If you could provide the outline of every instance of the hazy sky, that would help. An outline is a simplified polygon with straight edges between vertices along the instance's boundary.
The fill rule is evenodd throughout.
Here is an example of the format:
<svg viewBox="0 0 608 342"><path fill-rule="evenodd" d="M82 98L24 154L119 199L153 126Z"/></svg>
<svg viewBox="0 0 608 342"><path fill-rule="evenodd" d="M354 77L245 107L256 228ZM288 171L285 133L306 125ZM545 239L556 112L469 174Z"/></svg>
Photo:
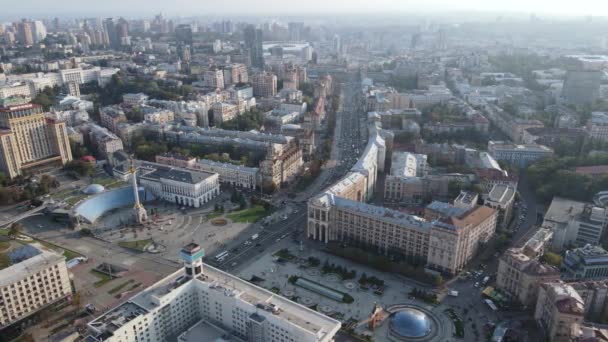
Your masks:
<svg viewBox="0 0 608 342"><path fill-rule="evenodd" d="M139 13L143 15L161 11L171 15L175 14L184 16L218 14L244 14L307 13L345 13L394 12L463 11L503 11L541 14L546 13L565 15L586 15L603 16L608 15L608 0L304 0L300 1L296 0L0 0L4 5L2 9L4 15L12 15L25 16L29 14L41 16L47 15L95 13L102 15L113 13L114 15L127 14L131 15Z"/></svg>

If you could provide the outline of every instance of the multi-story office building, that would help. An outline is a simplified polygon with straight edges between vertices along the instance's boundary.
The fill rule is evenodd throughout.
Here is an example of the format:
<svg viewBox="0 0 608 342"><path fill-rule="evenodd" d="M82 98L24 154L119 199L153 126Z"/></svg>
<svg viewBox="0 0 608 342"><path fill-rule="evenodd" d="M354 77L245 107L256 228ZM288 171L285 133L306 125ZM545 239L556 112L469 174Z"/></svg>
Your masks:
<svg viewBox="0 0 608 342"><path fill-rule="evenodd" d="M422 154L415 154L407 152L394 152L392 157L391 170L391 175L395 176L408 177L423 177L427 175L428 171L427 156Z"/></svg>
<svg viewBox="0 0 608 342"><path fill-rule="evenodd" d="M608 112L591 112L591 118L587 121L586 128L589 138L596 141L608 141Z"/></svg>
<svg viewBox="0 0 608 342"><path fill-rule="evenodd" d="M553 232L552 244L551 248L556 251L561 251L567 246L584 246L587 244L598 245L607 222L608 211L604 208L597 207L589 203L585 203L566 199L558 197L554 197L549 208L546 213L541 227L549 229Z"/></svg>
<svg viewBox="0 0 608 342"><path fill-rule="evenodd" d="M224 78L224 72L220 69L214 67L208 70L203 73L203 82L204 86L214 89L223 89L225 85Z"/></svg>
<svg viewBox="0 0 608 342"><path fill-rule="evenodd" d="M101 125L109 129L111 132L116 133L118 130L118 126L120 123L127 122L127 117L123 110L118 106L108 106L100 108L100 119Z"/></svg>
<svg viewBox="0 0 608 342"><path fill-rule="evenodd" d="M458 196L454 199L453 203L454 207L461 208L467 210L472 209L477 206L479 198L478 194L474 192L461 190Z"/></svg>
<svg viewBox="0 0 608 342"><path fill-rule="evenodd" d="M70 279L64 256L39 244L35 243L12 250L7 253L11 261L11 265L0 271L0 330L25 318L44 308L65 298L72 294Z"/></svg>
<svg viewBox="0 0 608 342"><path fill-rule="evenodd" d="M236 277L202 263L204 252L200 246L194 243L186 246L180 252L184 267L141 292L124 303L102 315L89 323L90 341L125 342L145 341L156 342L166 341L177 335L180 342L214 341L221 337L236 341L273 342L331 342L341 326L340 322Z"/></svg>
<svg viewBox="0 0 608 342"><path fill-rule="evenodd" d="M197 158L169 152L162 155L156 155L155 158L156 163L172 166L189 169L193 168L196 162L197 162Z"/></svg>
<svg viewBox="0 0 608 342"><path fill-rule="evenodd" d="M429 252L427 258L427 267L449 274L456 274L463 269L478 251L482 244L486 243L493 237L496 227L497 212L493 209L483 206L479 206L460 215L456 216L443 217L433 222L429 237Z"/></svg>
<svg viewBox="0 0 608 342"><path fill-rule="evenodd" d="M138 177L139 183L156 197L180 205L198 208L211 200L220 193L219 184L219 177L217 173L212 173L187 169L178 168L155 163L143 162L138 162Z"/></svg>
<svg viewBox="0 0 608 342"><path fill-rule="evenodd" d="M600 96L600 86L604 68L608 65L608 56L594 55L589 56L578 55L567 56L566 60L570 63L567 64L567 71L562 91L562 96L566 102L578 105L593 104Z"/></svg>
<svg viewBox="0 0 608 342"><path fill-rule="evenodd" d="M263 69L265 63L264 60L263 37L262 29L256 29L254 26L250 25L245 28L244 33L245 48L249 49L249 54L251 66L256 68Z"/></svg>
<svg viewBox="0 0 608 342"><path fill-rule="evenodd" d="M371 245L386 253L397 251L405 255L425 261L427 266L441 272L455 274L469 261L482 243L488 241L495 232L497 211L487 207L477 207L455 216L444 217L431 221L396 211L363 203L375 190L377 173L384 169L387 151L392 144L392 134L378 128L375 124L371 124L368 144L362 156L350 173L323 193L308 201L308 221L307 234L309 238L325 242L334 241L352 241Z"/></svg>
<svg viewBox="0 0 608 342"><path fill-rule="evenodd" d="M146 94L142 93L132 93L128 94L124 94L123 97L123 103L126 105L134 107L135 106L142 106L146 103L149 98Z"/></svg>
<svg viewBox="0 0 608 342"><path fill-rule="evenodd" d="M291 182L301 172L303 164L302 151L301 147L296 142L285 146L276 144L269 146L264 160L260 162L260 170L261 182L266 186L272 185L273 186L279 188L284 184Z"/></svg>
<svg viewBox="0 0 608 342"><path fill-rule="evenodd" d="M6 99L14 97L29 97L33 96L31 88L29 84L25 82L15 82L6 84L0 86L0 99Z"/></svg>
<svg viewBox="0 0 608 342"><path fill-rule="evenodd" d="M271 73L267 72L260 72L262 73L257 73L252 76L252 80L253 92L254 96L259 97L272 97L276 95L277 91L277 76Z"/></svg>
<svg viewBox="0 0 608 342"><path fill-rule="evenodd" d="M213 161L205 159L198 160L193 157L187 157L170 153L156 156L156 162L162 164L195 170L218 174L220 183L231 184L229 185L251 189L255 189L259 182L259 169L238 165Z"/></svg>
<svg viewBox="0 0 608 342"><path fill-rule="evenodd" d="M385 203L409 205L413 205L420 204L433 198L446 199L449 193L449 185L450 181L449 177L445 177L440 175L431 175L424 177L402 177L389 175L385 177L384 199Z"/></svg>
<svg viewBox="0 0 608 342"><path fill-rule="evenodd" d="M219 181L233 186L251 189L255 189L259 182L259 170L260 169L227 163L216 162L209 160L203 159L198 161L191 167L197 170L216 173L219 174Z"/></svg>
<svg viewBox="0 0 608 342"><path fill-rule="evenodd" d="M520 303L528 307L532 306L536 303L540 284L552 281L556 281L560 279L560 271L556 267L541 263L534 254L531 255L525 248L510 248L500 257L496 281L496 287L501 290L506 292L514 299Z"/></svg>
<svg viewBox="0 0 608 342"><path fill-rule="evenodd" d="M32 172L49 164L63 165L72 160L72 156L65 122L58 121L46 118L40 105L33 104L4 107L0 108L0 168L8 177L13 178L24 173Z"/></svg>
<svg viewBox="0 0 608 342"><path fill-rule="evenodd" d="M214 126L219 127L223 123L235 119L239 113L238 106L234 104L217 102L213 104L212 109L214 122Z"/></svg>
<svg viewBox="0 0 608 342"><path fill-rule="evenodd" d="M608 252L599 246L585 245L587 246L566 251L566 253L561 266L563 271L563 279L568 280L596 280L608 278Z"/></svg>
<svg viewBox="0 0 608 342"><path fill-rule="evenodd" d="M92 146L96 148L97 152L101 158L107 158L115 152L117 151L124 150L123 141L116 135L105 128L94 124L90 124L87 128L89 131L89 138Z"/></svg>
<svg viewBox="0 0 608 342"><path fill-rule="evenodd" d="M236 84L244 84L249 82L249 79L247 67L243 64L239 63L233 63L224 67L223 73L224 83L225 85Z"/></svg>
<svg viewBox="0 0 608 342"><path fill-rule="evenodd" d="M583 300L580 295L576 292L572 286L558 281L540 284L534 317L537 321L544 329L549 340L553 342L567 342L572 341L573 334L580 328L580 324L583 323L585 310Z"/></svg>
<svg viewBox="0 0 608 342"><path fill-rule="evenodd" d="M504 161L515 166L522 168L538 160L549 157L553 155L553 150L543 145L538 145L534 144L530 145L516 145L501 141L490 141L488 144L488 151L492 157L499 161Z"/></svg>
<svg viewBox="0 0 608 342"><path fill-rule="evenodd" d="M498 220L499 224L502 228L506 228L511 220L515 198L516 189L510 186L503 185L497 184L492 188L484 202L484 205L496 209L499 213Z"/></svg>

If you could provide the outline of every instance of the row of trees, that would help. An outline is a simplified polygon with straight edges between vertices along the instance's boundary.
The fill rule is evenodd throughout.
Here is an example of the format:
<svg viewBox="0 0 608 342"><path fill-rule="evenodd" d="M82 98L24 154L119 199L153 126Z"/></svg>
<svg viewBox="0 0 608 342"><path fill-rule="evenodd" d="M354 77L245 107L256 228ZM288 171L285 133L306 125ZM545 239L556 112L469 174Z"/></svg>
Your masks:
<svg viewBox="0 0 608 342"><path fill-rule="evenodd" d="M265 120L264 113L257 109L253 109L238 116L234 119L229 121L224 122L220 125L222 129L230 130L249 131L255 129L259 129L264 124Z"/></svg>
<svg viewBox="0 0 608 342"><path fill-rule="evenodd" d="M59 187L59 182L51 176L47 175L43 175L36 183L31 181L24 185L18 186L19 185L14 185L7 187L0 185L0 205L7 205L35 199L36 197L46 195L53 189Z"/></svg>
<svg viewBox="0 0 608 342"><path fill-rule="evenodd" d="M549 202L555 196L563 197L581 201L589 201L595 193L608 189L608 175L602 176L590 176L575 173L573 169L578 166L600 165L608 163L608 157L603 156L601 157L572 157L550 158L539 161L529 166L527 172L530 186L535 192L538 198L544 202Z"/></svg>

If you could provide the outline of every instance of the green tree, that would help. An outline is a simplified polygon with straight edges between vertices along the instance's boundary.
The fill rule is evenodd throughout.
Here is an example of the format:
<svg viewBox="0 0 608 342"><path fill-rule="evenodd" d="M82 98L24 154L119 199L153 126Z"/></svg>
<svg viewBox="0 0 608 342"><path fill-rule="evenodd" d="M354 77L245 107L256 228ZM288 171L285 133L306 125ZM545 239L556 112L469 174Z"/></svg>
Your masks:
<svg viewBox="0 0 608 342"><path fill-rule="evenodd" d="M560 266L562 262L562 256L556 253L546 251L542 257L542 261L546 262L546 263L557 267L561 267Z"/></svg>
<svg viewBox="0 0 608 342"><path fill-rule="evenodd" d="M15 239L16 237L20 235L23 230L23 226L21 223L17 222L16 222L12 224L11 225L8 231L8 235L11 239Z"/></svg>

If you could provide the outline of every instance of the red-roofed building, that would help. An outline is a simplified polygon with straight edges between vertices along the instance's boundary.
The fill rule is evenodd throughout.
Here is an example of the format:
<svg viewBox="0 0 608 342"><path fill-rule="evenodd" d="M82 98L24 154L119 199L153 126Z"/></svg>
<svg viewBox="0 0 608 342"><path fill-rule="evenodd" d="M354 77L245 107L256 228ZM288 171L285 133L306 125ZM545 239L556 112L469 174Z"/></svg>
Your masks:
<svg viewBox="0 0 608 342"><path fill-rule="evenodd" d="M576 167L575 169L575 173L583 175L592 176L602 176L608 174L608 165L596 165L592 166L586 166Z"/></svg>

